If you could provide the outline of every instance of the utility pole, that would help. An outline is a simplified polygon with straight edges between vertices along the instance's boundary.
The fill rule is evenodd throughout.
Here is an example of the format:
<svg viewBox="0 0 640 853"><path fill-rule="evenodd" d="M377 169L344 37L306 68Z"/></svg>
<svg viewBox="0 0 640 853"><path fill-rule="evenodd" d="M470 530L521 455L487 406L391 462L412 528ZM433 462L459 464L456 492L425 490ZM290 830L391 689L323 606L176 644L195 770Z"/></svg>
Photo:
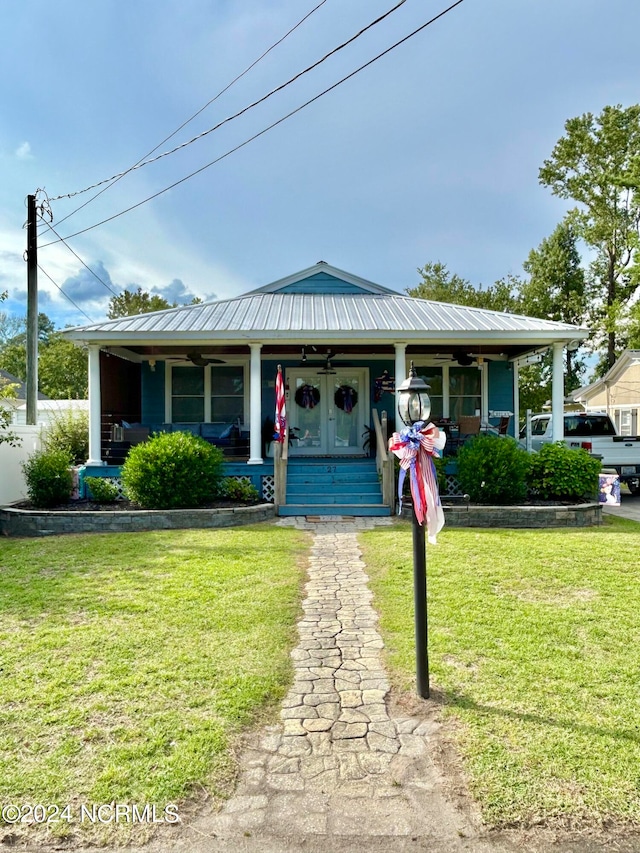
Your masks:
<svg viewBox="0 0 640 853"><path fill-rule="evenodd" d="M27 327L26 350L26 424L35 425L37 421L38 377L38 312L37 269L37 244L36 199L35 195L27 195L27 252L26 256L27 264Z"/></svg>

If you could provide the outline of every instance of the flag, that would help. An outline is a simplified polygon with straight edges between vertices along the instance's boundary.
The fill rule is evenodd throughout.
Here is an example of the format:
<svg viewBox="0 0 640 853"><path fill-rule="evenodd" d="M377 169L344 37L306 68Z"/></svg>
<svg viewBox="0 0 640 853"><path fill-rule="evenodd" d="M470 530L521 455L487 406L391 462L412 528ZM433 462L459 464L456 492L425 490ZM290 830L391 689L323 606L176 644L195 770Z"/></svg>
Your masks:
<svg viewBox="0 0 640 853"><path fill-rule="evenodd" d="M276 402L275 407L275 423L274 440L281 443L285 442L286 422L285 393L281 365L278 365L275 383Z"/></svg>

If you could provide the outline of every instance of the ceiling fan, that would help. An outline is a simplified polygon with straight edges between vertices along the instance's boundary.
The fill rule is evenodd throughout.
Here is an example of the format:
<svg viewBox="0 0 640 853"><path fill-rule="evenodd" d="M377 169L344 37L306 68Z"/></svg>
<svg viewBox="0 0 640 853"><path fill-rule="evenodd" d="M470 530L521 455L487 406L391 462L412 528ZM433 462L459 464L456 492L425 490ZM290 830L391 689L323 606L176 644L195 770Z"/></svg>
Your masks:
<svg viewBox="0 0 640 853"><path fill-rule="evenodd" d="M463 350L454 350L452 354L444 356L437 355L436 360L442 363L451 362L456 362L460 366L471 366L478 358Z"/></svg>
<svg viewBox="0 0 640 853"><path fill-rule="evenodd" d="M222 359L216 358L206 358L201 354L196 352L187 353L187 359L191 361L195 366L204 367L210 364L223 364L226 362Z"/></svg>

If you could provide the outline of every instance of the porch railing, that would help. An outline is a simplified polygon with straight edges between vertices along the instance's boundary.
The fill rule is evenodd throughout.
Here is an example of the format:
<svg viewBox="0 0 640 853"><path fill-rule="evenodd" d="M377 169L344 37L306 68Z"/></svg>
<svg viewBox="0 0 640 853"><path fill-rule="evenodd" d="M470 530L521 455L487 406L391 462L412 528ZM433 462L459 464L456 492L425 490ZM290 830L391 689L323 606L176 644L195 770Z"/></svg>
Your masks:
<svg viewBox="0 0 640 853"><path fill-rule="evenodd" d="M395 504L395 476L394 457L388 450L388 435L387 414L384 410L380 418L377 409L372 409L372 418L376 439L376 465L381 484L383 503L393 511Z"/></svg>
<svg viewBox="0 0 640 853"><path fill-rule="evenodd" d="M273 457L274 459L274 503L276 511L286 503L287 473L288 459L288 427L285 431L284 441L280 442L274 441Z"/></svg>

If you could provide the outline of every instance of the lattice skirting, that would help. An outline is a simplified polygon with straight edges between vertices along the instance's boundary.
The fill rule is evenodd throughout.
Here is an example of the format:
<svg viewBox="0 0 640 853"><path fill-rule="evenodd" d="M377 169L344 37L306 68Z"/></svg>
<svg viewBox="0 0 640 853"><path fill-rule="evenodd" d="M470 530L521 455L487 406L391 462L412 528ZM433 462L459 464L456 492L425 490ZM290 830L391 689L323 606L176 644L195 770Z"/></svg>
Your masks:
<svg viewBox="0 0 640 853"><path fill-rule="evenodd" d="M261 487L259 490L263 499L268 502L273 502L275 491L274 475L265 475L260 477L261 483ZM105 477L104 479L117 487L118 491L117 500L125 500L126 497L120 477ZM251 477L238 475L230 478L252 484L253 482Z"/></svg>
<svg viewBox="0 0 640 853"><path fill-rule="evenodd" d="M262 498L271 503L273 502L275 495L275 480L274 475L265 475L261 477L262 489Z"/></svg>
<svg viewBox="0 0 640 853"><path fill-rule="evenodd" d="M446 474L446 487L443 496L447 496L452 497L457 496L461 496L463 493L457 479L457 476L453 474Z"/></svg>

